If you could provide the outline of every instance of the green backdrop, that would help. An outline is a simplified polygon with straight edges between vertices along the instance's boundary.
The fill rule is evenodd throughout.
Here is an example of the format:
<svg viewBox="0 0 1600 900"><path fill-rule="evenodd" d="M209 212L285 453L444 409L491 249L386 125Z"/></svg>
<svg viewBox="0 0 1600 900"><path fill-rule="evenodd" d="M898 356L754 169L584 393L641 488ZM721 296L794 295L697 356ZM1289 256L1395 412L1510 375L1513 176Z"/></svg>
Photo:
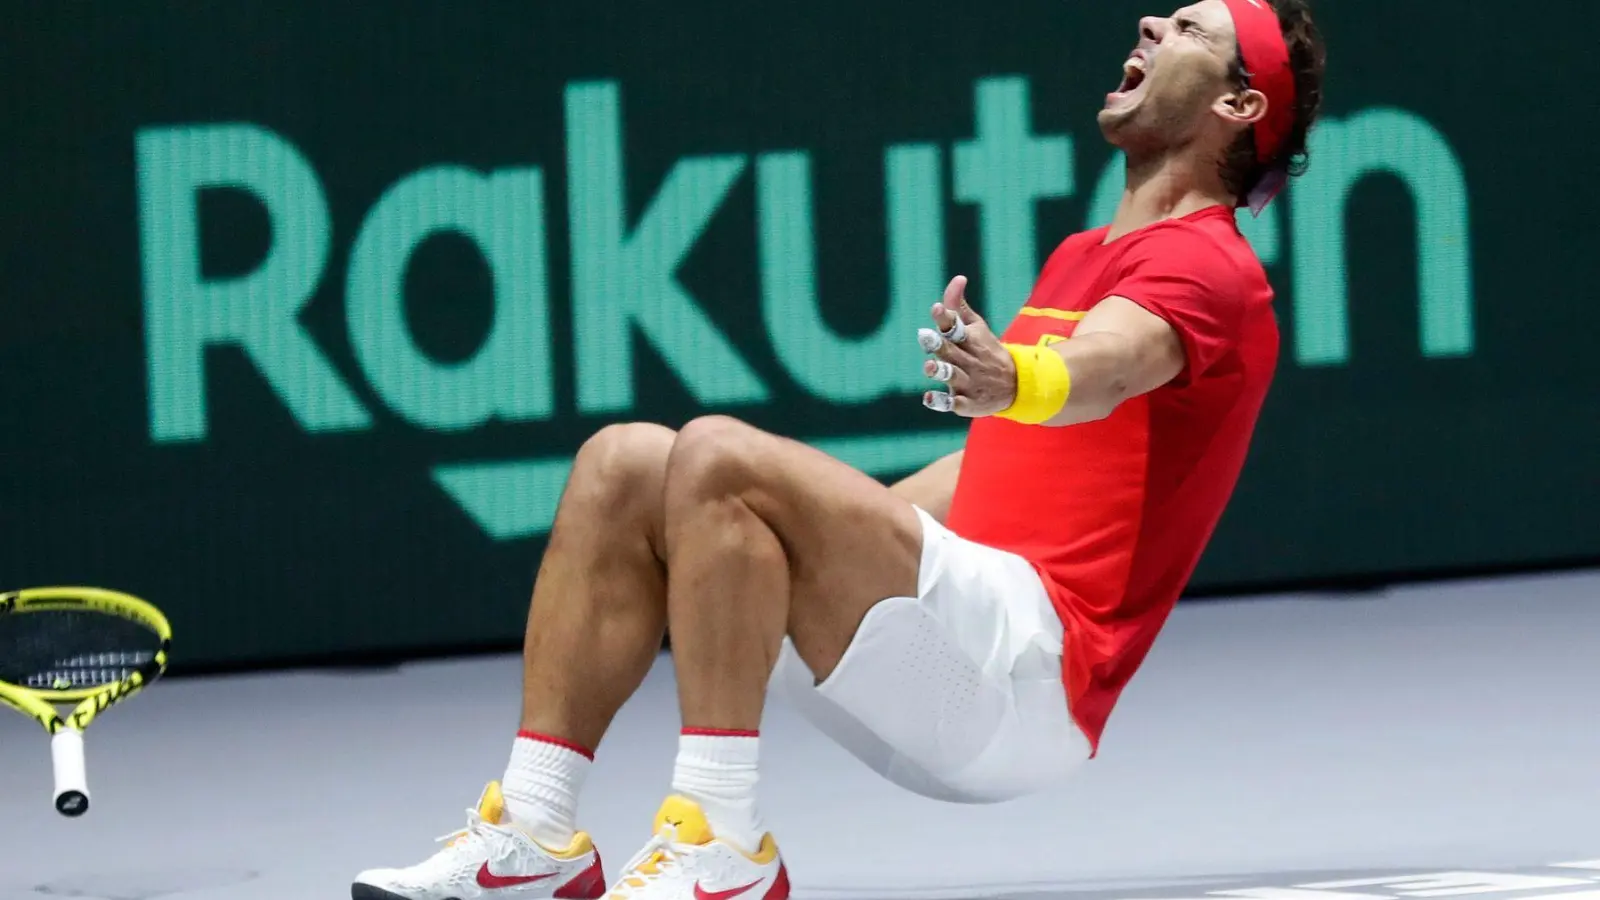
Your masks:
<svg viewBox="0 0 1600 900"><path fill-rule="evenodd" d="M725 413L813 442L887 479L960 445L951 420L923 410L915 330L950 274L970 274L978 304L997 323L1022 303L1042 258L1066 233L1107 220L1122 174L1093 121L1148 8L1134 3L833 4L757 9L730 3L327 4L26 3L0 40L6 110L1 409L5 412L3 581L11 586L84 581L143 593L173 616L182 666L514 641L569 458L585 438L607 422ZM1594 101L1580 79L1535 75L1587 52L1549 9L1524 23L1494 6L1338 0L1321 13L1331 50L1327 119L1313 140L1313 171L1248 230L1278 289L1286 356L1244 479L1194 584L1209 590L1599 557L1597 374L1588 346L1600 325L1587 171Z"/></svg>

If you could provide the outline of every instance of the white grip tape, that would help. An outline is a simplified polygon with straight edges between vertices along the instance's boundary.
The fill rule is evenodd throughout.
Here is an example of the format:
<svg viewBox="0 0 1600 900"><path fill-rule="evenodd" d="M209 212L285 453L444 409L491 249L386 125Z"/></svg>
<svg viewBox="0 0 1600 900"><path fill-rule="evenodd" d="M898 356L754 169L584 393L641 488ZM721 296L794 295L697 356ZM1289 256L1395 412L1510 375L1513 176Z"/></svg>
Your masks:
<svg viewBox="0 0 1600 900"><path fill-rule="evenodd" d="M82 810L63 809L61 805L63 796L75 792L83 797L82 804L86 806L88 795L83 733L68 726L53 736L51 744L57 808L65 814L76 814Z"/></svg>

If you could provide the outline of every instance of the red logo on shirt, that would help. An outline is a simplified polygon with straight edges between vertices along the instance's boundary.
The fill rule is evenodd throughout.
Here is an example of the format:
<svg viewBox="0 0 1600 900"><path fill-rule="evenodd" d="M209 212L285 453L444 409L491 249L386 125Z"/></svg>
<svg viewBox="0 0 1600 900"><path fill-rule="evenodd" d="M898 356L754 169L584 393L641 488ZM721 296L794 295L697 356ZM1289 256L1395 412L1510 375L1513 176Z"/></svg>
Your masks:
<svg viewBox="0 0 1600 900"><path fill-rule="evenodd" d="M553 877L556 872L530 876L501 876L492 874L486 861L479 870L476 877L478 885L485 889L500 889L520 886Z"/></svg>

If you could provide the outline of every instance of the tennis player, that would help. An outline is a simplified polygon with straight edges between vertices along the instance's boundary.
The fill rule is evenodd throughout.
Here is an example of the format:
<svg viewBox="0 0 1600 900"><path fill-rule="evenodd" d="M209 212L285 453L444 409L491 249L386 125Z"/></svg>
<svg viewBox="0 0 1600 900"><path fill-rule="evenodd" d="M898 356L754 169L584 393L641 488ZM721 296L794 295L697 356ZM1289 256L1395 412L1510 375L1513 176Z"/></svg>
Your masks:
<svg viewBox="0 0 1600 900"><path fill-rule="evenodd" d="M759 729L769 686L776 683L816 725L887 779L924 796L965 803L1000 802L1055 785L1097 751L1110 713L1174 607L1234 488L1279 356L1279 337L1264 269L1235 225L1237 208L1260 210L1305 162L1306 137L1320 106L1324 50L1304 0L1201 0L1167 17L1140 20L1137 42L1098 119L1105 137L1127 155L1127 186L1111 226L1067 237L1049 258L1021 315L999 336L967 305L965 278L952 280L923 334L926 373L945 387L923 397L930 410L971 420L965 448L890 488L811 448L720 416L695 420L676 432L646 423L605 428L577 454L532 596L525 646L524 710L503 783L492 783L449 846L416 867L362 872L353 891L358 900L602 896L609 887L589 836L577 829L577 800L595 750L617 710L643 681L669 630L683 724L673 781L646 847L619 870L610 892L643 900L785 900L790 879L757 805Z"/></svg>

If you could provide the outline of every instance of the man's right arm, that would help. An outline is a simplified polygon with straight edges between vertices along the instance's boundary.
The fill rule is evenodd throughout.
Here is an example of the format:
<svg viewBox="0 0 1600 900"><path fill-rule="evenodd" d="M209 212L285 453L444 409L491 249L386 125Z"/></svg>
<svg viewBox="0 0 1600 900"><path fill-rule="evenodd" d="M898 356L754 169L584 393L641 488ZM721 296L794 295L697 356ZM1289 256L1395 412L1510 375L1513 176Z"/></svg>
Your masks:
<svg viewBox="0 0 1600 900"><path fill-rule="evenodd" d="M964 451L957 451L935 461L917 472L897 482L890 487L891 491L905 500L923 509L939 522L944 523L948 513L959 473Z"/></svg>

